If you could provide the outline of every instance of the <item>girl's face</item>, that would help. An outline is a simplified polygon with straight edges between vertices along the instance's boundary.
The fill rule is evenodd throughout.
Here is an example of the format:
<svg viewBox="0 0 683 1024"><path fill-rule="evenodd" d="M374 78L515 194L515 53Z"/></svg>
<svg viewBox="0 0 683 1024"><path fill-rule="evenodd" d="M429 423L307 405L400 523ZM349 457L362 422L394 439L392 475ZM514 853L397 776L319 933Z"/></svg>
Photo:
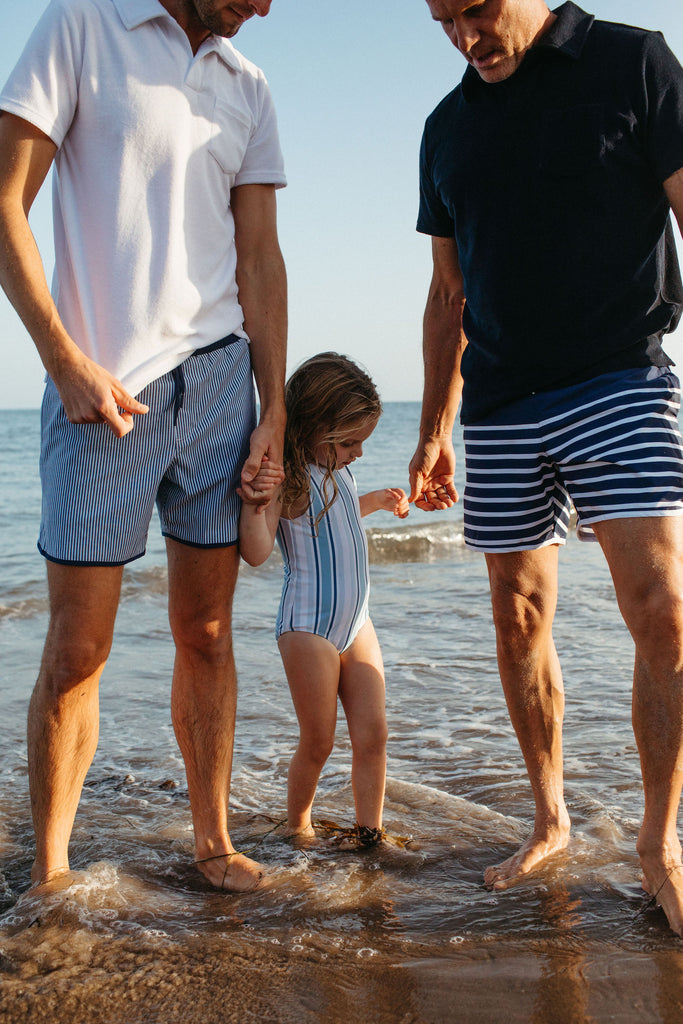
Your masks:
<svg viewBox="0 0 683 1024"><path fill-rule="evenodd" d="M363 452L362 445L369 437L377 425L377 418L373 417L360 422L332 445L336 458L336 465L338 469L351 463L362 456ZM325 465L327 461L327 454L330 446L324 442L316 447L315 454L316 461L320 464Z"/></svg>

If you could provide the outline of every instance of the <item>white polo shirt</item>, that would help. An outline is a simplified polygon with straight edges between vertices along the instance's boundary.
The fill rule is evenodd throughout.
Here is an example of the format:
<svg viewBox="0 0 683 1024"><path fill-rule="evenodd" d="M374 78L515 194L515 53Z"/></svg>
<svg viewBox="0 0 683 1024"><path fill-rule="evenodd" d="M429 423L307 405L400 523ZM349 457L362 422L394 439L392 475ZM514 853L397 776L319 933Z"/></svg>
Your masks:
<svg viewBox="0 0 683 1024"><path fill-rule="evenodd" d="M237 52L228 40L210 35L193 57L186 34L157 0L51 0L0 97L0 108L33 123L58 145L53 186L56 266L52 292L67 331L87 355L118 377L133 394L183 361L193 351L241 329L243 318L235 283L236 257L230 195L233 186L249 183L286 185L273 105L264 74Z"/></svg>

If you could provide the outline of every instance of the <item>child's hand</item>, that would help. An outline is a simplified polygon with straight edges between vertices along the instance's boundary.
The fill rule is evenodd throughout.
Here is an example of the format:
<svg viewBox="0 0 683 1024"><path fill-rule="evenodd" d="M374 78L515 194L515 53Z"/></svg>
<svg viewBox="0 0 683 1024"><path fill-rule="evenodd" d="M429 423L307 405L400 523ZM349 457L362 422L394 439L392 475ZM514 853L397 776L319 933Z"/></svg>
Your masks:
<svg viewBox="0 0 683 1024"><path fill-rule="evenodd" d="M392 512L396 517L405 518L409 515L409 506L408 497L405 491L400 488L387 488L379 492L381 505L382 510Z"/></svg>
<svg viewBox="0 0 683 1024"><path fill-rule="evenodd" d="M282 466L269 460L264 454L258 474L249 482L243 481L241 486L237 487L237 494L247 504L259 506L259 511L264 510L274 496L276 490L284 480L284 470Z"/></svg>

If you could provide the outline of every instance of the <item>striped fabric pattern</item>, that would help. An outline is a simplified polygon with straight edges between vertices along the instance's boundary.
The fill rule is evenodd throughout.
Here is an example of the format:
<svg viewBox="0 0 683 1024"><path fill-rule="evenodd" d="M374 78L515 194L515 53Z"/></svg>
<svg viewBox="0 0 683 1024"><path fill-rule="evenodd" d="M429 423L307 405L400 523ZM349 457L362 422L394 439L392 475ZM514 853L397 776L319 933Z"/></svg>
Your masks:
<svg viewBox="0 0 683 1024"><path fill-rule="evenodd" d="M606 375L570 388L536 394L506 410L497 422L464 427L467 472L464 501L465 541L473 549L486 552L531 550L566 541L572 504L576 507L578 535L583 539L595 539L589 524L617 518L683 515L683 455L677 417L680 406L680 384L672 371L653 368Z"/></svg>
<svg viewBox="0 0 683 1024"><path fill-rule="evenodd" d="M249 437L255 423L255 402L248 343L242 338L233 343L197 351L174 370L152 382L137 396L150 407L148 414L136 417L134 429L123 438L116 438L105 424L70 424L54 384L47 381L42 410L41 478L43 489L42 518L38 548L47 559L64 564L98 566L122 565L143 555L150 521L156 501L163 534L188 545L209 548L236 544L240 501L234 490L249 449Z"/></svg>
<svg viewBox="0 0 683 1024"><path fill-rule="evenodd" d="M348 466L335 472L338 494L331 507L319 523L317 536L314 524L316 517L325 504L321 488L325 470L311 464L311 499L308 511L293 520L281 518L276 537L285 563L285 576L276 627L276 637L288 631L301 631L323 636L341 653L352 643L357 633L368 617L369 581L367 540L362 523L355 480Z"/></svg>

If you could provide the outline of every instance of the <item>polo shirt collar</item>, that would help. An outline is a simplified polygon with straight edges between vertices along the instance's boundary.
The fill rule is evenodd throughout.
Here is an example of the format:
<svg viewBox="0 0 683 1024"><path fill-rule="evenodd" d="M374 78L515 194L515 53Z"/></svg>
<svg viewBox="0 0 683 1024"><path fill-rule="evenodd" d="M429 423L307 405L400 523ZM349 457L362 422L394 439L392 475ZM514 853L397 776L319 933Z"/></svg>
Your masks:
<svg viewBox="0 0 683 1024"><path fill-rule="evenodd" d="M131 30L136 28L148 21L164 16L168 13L158 0L112 0L126 29Z"/></svg>
<svg viewBox="0 0 683 1024"><path fill-rule="evenodd" d="M202 53L215 51L222 60L232 69L237 72L241 72L243 69L242 57L229 40L223 37L212 35L207 38L202 45Z"/></svg>
<svg viewBox="0 0 683 1024"><path fill-rule="evenodd" d="M574 59L579 58L594 20L594 16L585 12L570 0L554 11L557 16L555 21L533 50L555 49Z"/></svg>
<svg viewBox="0 0 683 1024"><path fill-rule="evenodd" d="M515 74L519 73L531 56L532 60L539 58L544 52L555 51L575 60L579 59L595 17L587 13L570 0L569 0L554 11L557 17L550 28L541 39L527 54L520 68ZM471 101L476 98L481 88L487 88L487 83L483 82L478 73L472 66L468 66L462 80L462 91L465 99Z"/></svg>
<svg viewBox="0 0 683 1024"><path fill-rule="evenodd" d="M132 30L147 22L159 17L172 17L158 0L112 0L126 29ZM203 53L215 51L222 60L232 69L238 72L244 70L241 56L227 38L212 35L205 40L201 48Z"/></svg>

